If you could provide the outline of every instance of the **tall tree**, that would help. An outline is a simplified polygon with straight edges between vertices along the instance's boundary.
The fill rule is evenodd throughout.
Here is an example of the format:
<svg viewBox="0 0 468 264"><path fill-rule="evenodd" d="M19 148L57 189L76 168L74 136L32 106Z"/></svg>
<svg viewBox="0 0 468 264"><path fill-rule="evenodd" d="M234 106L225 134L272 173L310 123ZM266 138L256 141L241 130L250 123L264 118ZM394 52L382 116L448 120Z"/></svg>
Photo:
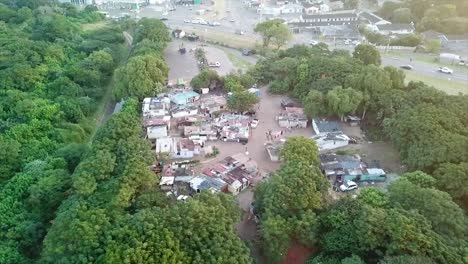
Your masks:
<svg viewBox="0 0 468 264"><path fill-rule="evenodd" d="M372 64L377 66L381 65L381 57L380 53L374 46L366 44L359 44L355 49L353 53L353 57L360 60L361 61L366 65Z"/></svg>
<svg viewBox="0 0 468 264"><path fill-rule="evenodd" d="M287 25L283 24L283 21L279 19L274 19L259 23L255 26L254 31L262 35L263 43L263 47L268 47L272 40L279 49L282 46L291 38L291 34Z"/></svg>
<svg viewBox="0 0 468 264"><path fill-rule="evenodd" d="M138 56L130 58L127 64L118 69L116 73L118 80L118 84L115 90L114 94L117 99L123 98L129 96L135 96L141 99L148 96L154 96L162 92L168 75L168 66L159 56L148 54L149 55Z"/></svg>
<svg viewBox="0 0 468 264"><path fill-rule="evenodd" d="M334 89L328 92L326 97L328 109L329 113L337 114L343 122L344 120L344 115L350 113L354 113L360 104L362 100L362 92L349 88L344 89L340 87L335 87Z"/></svg>

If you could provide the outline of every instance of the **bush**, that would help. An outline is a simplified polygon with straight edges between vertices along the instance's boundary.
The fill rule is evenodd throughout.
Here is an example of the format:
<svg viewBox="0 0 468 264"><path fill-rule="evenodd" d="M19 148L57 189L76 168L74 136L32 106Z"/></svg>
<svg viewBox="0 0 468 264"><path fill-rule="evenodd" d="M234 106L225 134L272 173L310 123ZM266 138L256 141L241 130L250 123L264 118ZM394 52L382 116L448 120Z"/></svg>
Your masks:
<svg viewBox="0 0 468 264"><path fill-rule="evenodd" d="M390 45L393 46L398 46L415 47L419 45L422 41L422 37L419 35L413 34L407 36L392 40L391 39Z"/></svg>
<svg viewBox="0 0 468 264"><path fill-rule="evenodd" d="M271 93L278 94L284 94L288 92L289 90L288 84L287 82L283 80L279 81L280 80L276 80L272 82L269 88L269 90Z"/></svg>

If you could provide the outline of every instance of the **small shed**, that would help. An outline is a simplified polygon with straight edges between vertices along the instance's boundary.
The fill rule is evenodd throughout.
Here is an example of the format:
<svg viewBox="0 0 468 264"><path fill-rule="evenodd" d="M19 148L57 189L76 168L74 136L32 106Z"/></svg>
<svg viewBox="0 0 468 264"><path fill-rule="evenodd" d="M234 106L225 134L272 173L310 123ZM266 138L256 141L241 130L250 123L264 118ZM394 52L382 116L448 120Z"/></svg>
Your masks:
<svg viewBox="0 0 468 264"><path fill-rule="evenodd" d="M360 118L356 116L348 115L346 119L347 123L351 126L359 126L361 121L361 118Z"/></svg>

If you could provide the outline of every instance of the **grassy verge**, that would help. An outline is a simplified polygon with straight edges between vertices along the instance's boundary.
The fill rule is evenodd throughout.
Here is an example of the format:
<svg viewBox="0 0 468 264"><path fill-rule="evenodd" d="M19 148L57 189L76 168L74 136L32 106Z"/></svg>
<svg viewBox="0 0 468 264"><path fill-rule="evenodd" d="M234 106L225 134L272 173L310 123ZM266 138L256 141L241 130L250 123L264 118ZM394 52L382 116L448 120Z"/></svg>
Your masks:
<svg viewBox="0 0 468 264"><path fill-rule="evenodd" d="M462 82L455 81L451 80L432 77L418 74L413 72L405 71L407 81L420 81L424 82L429 85L433 86L437 89L445 92L451 95L455 95L459 93L468 94L468 85Z"/></svg>
<svg viewBox="0 0 468 264"><path fill-rule="evenodd" d="M228 58L232 63L235 67L244 70L246 70L253 65L253 64L245 60L225 49L223 49Z"/></svg>
<svg viewBox="0 0 468 264"><path fill-rule="evenodd" d="M84 24L82 25L82 29L85 31L90 31L97 30L103 28L109 24L109 20L104 20L94 23Z"/></svg>
<svg viewBox="0 0 468 264"><path fill-rule="evenodd" d="M194 33L198 35L206 41L223 46L234 48L255 48L256 44L259 44L256 39L250 36L239 35L216 31L205 31L201 29L196 28L182 27L183 30L189 33Z"/></svg>

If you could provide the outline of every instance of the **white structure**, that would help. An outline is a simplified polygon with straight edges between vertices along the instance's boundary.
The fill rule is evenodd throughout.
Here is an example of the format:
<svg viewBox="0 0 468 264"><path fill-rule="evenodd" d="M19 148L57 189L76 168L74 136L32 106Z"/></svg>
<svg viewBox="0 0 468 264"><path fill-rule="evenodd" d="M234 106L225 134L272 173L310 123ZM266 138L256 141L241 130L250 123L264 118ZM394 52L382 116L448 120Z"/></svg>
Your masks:
<svg viewBox="0 0 468 264"><path fill-rule="evenodd" d="M172 138L168 137L164 138L158 138L156 141L156 153L171 153L174 147L174 141Z"/></svg>
<svg viewBox="0 0 468 264"><path fill-rule="evenodd" d="M181 118L185 117L194 116L198 114L198 108L193 106L187 106L183 107L178 107L174 108L171 110L171 114L173 118Z"/></svg>
<svg viewBox="0 0 468 264"><path fill-rule="evenodd" d="M168 109L170 103L170 99L168 98L156 98L154 97L152 98L149 97L144 99L142 105L142 109L143 117L147 118L145 117L151 118L149 117L164 116L168 114L167 108Z"/></svg>
<svg viewBox="0 0 468 264"><path fill-rule="evenodd" d="M349 143L350 138L346 135L344 134L340 131L341 132L335 132L323 134L319 134L311 137L311 139L315 141L318 147L319 151L321 151L335 149L347 146Z"/></svg>
<svg viewBox="0 0 468 264"><path fill-rule="evenodd" d="M161 124L163 125L149 126L147 128L147 135L148 139L156 139L169 136L168 135L168 128L166 124Z"/></svg>
<svg viewBox="0 0 468 264"><path fill-rule="evenodd" d="M295 3L289 3L284 5L278 6L270 6L262 5L257 9L257 13L263 15L271 15L276 16L282 14L298 14L302 13L303 9L303 6Z"/></svg>
<svg viewBox="0 0 468 264"><path fill-rule="evenodd" d="M385 24L381 25L376 26L379 33L383 35L404 35L411 34L415 31L415 27L411 24Z"/></svg>
<svg viewBox="0 0 468 264"><path fill-rule="evenodd" d="M371 12L364 11L364 12L359 13L359 16L360 18L369 22L368 26L373 26L390 24L392 23Z"/></svg>

